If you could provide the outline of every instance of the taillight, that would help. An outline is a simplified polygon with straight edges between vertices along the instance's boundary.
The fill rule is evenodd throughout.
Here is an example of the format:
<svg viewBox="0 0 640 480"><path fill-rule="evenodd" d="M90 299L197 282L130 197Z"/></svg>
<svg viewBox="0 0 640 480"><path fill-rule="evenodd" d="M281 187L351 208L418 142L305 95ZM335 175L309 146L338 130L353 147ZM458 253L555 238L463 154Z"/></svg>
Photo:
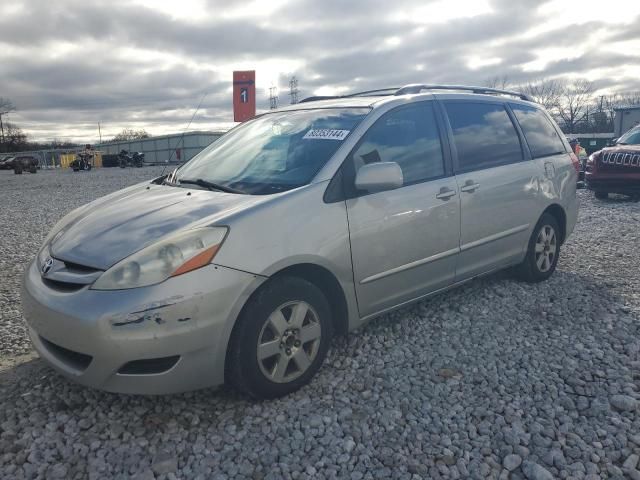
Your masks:
<svg viewBox="0 0 640 480"><path fill-rule="evenodd" d="M571 160L575 169L578 174L580 173L580 163L578 157L574 154L576 153L571 152L570 154Z"/></svg>

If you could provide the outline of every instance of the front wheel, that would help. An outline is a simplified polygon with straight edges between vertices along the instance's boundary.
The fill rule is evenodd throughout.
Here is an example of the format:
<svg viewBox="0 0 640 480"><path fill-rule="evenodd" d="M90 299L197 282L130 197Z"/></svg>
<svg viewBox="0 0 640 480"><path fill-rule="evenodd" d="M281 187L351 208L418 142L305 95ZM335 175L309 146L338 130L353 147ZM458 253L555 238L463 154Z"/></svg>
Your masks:
<svg viewBox="0 0 640 480"><path fill-rule="evenodd" d="M603 200L608 199L608 192L600 191L595 191L594 194L596 199Z"/></svg>
<svg viewBox="0 0 640 480"><path fill-rule="evenodd" d="M247 302L234 329L230 342L227 357L226 380L242 392L259 399L276 398L293 392L309 382L321 366L327 353L332 335L331 311L328 302L320 289L308 281L294 277L283 277L272 280Z"/></svg>
<svg viewBox="0 0 640 480"><path fill-rule="evenodd" d="M560 251L560 237L559 239L560 228L556 218L548 213L544 213L539 220L531 235L528 245L527 253L525 258L521 264L517 266L515 270L518 277L526 282L533 283L544 281L552 275L556 268Z"/></svg>

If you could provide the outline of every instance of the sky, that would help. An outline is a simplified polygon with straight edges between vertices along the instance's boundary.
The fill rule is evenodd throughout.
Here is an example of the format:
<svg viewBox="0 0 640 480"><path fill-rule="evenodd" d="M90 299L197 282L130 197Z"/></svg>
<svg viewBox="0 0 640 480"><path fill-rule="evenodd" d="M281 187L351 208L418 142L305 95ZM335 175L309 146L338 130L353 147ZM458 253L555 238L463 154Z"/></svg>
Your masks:
<svg viewBox="0 0 640 480"><path fill-rule="evenodd" d="M269 87L278 87L280 105L289 104L288 81L294 74L299 81L300 96L337 94L417 83L483 84L489 78L506 76L513 85L540 78L585 79L593 81L600 93L640 91L640 2L633 0L329 0L271 1L187 0L173 1L157 0L1 0L0 5L0 97L10 98L18 109L7 118L27 132L34 141L63 140L94 143L98 138L98 122L104 140L125 128L143 128L154 135L192 130L213 130L232 127L232 70L256 70L258 111L269 109Z"/></svg>

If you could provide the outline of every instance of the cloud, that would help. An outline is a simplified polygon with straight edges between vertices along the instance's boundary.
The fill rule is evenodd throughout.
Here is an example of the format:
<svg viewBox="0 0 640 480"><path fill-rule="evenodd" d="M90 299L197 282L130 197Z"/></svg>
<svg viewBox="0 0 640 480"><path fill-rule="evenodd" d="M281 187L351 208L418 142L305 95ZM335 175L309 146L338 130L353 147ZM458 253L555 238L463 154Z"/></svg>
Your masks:
<svg viewBox="0 0 640 480"><path fill-rule="evenodd" d="M480 84L492 76L507 76L514 85L536 78L590 78L603 91L640 90L639 56L633 42L640 40L638 9L615 8L614 0L605 20L590 14L576 19L566 14L565 0L550 0L543 4L534 0L460 0L453 2L438 0L357 1L325 0L226 2L218 0L149 1L18 0L0 7L0 96L11 98L19 109L11 118L36 138L96 138L98 120L103 126L103 134L110 135L125 127L145 128L157 134L180 130L186 126L203 96L207 94L191 126L201 129L229 125L232 118L230 93L232 69L256 68L260 109L268 109L268 86L279 86L280 104L288 104L287 81L294 73L299 80L301 98L319 92L340 92L362 90L419 82ZM599 8L586 2L584 9Z"/></svg>

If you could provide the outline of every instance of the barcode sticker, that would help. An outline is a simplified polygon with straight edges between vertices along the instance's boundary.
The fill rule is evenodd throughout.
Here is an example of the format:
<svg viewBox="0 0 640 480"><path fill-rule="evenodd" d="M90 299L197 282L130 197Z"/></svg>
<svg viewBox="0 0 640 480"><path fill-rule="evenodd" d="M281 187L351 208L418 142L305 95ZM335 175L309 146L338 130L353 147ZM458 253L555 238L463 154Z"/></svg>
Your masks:
<svg viewBox="0 0 640 480"><path fill-rule="evenodd" d="M317 139L336 140L341 141L345 139L350 132L349 130L325 129L311 129L304 135L303 139Z"/></svg>

